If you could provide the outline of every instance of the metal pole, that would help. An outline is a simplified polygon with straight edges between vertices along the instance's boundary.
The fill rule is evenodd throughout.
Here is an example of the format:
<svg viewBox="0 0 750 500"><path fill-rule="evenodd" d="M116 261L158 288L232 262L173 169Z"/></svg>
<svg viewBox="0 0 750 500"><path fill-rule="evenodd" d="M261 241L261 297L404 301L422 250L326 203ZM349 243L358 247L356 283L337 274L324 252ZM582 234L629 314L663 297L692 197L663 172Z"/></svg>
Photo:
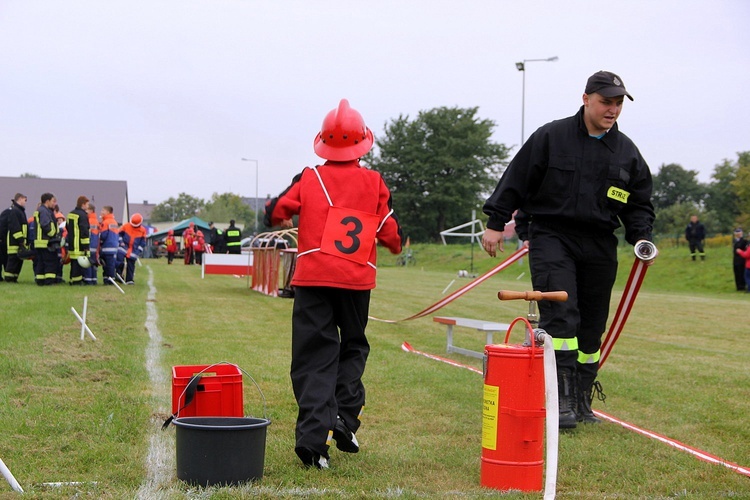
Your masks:
<svg viewBox="0 0 750 500"><path fill-rule="evenodd" d="M523 75L522 80L522 121L521 142L521 146L523 145L525 138L525 80L525 74L526 76L525 67L525 59L524 62L524 68L522 71Z"/></svg>
<svg viewBox="0 0 750 500"><path fill-rule="evenodd" d="M522 82L522 119L521 142L521 146L523 145L525 138L525 77L526 73L525 70L525 66L527 62L553 62L558 60L557 55L552 57L543 59L525 59L521 62L516 63L516 68L523 73Z"/></svg>
<svg viewBox="0 0 750 500"><path fill-rule="evenodd" d="M242 161L250 161L255 163L256 170L255 183L255 199L254 204L255 208L254 221L254 230L255 234L258 234L258 198L259 192L258 188L259 180L259 162L255 159L241 158Z"/></svg>

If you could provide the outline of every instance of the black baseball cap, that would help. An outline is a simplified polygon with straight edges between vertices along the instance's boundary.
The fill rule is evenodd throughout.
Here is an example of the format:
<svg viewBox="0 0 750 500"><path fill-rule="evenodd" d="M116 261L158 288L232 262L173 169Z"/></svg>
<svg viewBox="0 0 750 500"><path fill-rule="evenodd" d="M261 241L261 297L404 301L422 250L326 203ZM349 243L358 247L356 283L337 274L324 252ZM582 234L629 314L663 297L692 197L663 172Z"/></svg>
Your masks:
<svg viewBox="0 0 750 500"><path fill-rule="evenodd" d="M621 78L614 73L602 70L594 74L588 79L585 90L585 94L597 93L605 97L615 97L625 95L632 101L634 100L632 96L626 90Z"/></svg>

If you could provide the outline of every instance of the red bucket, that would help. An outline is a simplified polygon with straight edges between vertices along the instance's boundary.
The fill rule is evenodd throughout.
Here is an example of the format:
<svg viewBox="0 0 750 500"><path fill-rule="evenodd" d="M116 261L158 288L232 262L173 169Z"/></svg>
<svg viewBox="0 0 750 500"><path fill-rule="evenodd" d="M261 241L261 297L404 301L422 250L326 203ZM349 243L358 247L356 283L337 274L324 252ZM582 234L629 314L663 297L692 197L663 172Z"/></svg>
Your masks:
<svg viewBox="0 0 750 500"><path fill-rule="evenodd" d="M231 364L216 364L214 365L199 365L173 366L172 395L172 414L181 417L244 417L242 372L238 366ZM194 376L198 378L192 382L196 384L193 393L187 390Z"/></svg>
<svg viewBox="0 0 750 500"><path fill-rule="evenodd" d="M483 486L501 490L541 491L543 483L543 451L545 412L545 392L543 351L533 346L498 344L485 346L485 355L481 468L480 479Z"/></svg>

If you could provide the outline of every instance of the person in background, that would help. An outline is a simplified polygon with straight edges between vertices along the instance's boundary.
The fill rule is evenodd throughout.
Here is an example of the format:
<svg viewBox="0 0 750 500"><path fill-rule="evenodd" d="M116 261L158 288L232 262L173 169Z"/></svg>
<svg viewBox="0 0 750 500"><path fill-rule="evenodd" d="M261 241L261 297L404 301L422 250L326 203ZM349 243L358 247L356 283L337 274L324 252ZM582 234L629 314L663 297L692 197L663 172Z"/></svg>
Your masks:
<svg viewBox="0 0 750 500"><path fill-rule="evenodd" d="M184 230L182 234L182 240L184 255L184 261L185 265L190 265L194 263L193 242L195 235L194 222L190 222L189 227Z"/></svg>
<svg viewBox="0 0 750 500"><path fill-rule="evenodd" d="M69 282L70 286L77 285L83 285L83 273L84 269L78 261L79 256L88 259L89 255L90 241L90 230L88 212L89 199L84 196L79 196L76 203L76 207L68 214L66 225L67 232L66 239L70 261Z"/></svg>
<svg viewBox="0 0 750 500"><path fill-rule="evenodd" d="M56 283L65 283L63 276L64 272L64 266L70 262L70 258L67 247L67 228L66 219L60 210L59 204L54 207L55 214L55 218L58 226L61 242L57 250L58 264L56 272Z"/></svg>
<svg viewBox="0 0 750 500"><path fill-rule="evenodd" d="M113 214L113 207L109 206L104 206L101 211L101 222L99 228L99 237L100 243L99 258L102 265L103 285L113 285L116 279L116 264L119 245L119 226Z"/></svg>
<svg viewBox="0 0 750 500"><path fill-rule="evenodd" d="M559 428L574 429L578 423L600 423L591 408L593 395L601 388L595 381L599 366L601 339L606 327L612 290L617 272L617 238L613 232L624 224L626 242L636 245L642 240L651 240L655 215L651 200L652 180L649 168L632 140L619 131L617 121L626 97L633 101L618 75L600 70L588 79L582 99L583 104L576 115L542 125L523 145L502 176L494 192L484 204L483 211L489 218L482 240L483 247L491 257L503 251L503 230L517 209L516 231L529 250L533 289L539 291L567 291L568 298L566 302L539 301L540 325L552 338L556 357L559 401Z"/></svg>
<svg viewBox="0 0 750 500"><path fill-rule="evenodd" d="M743 251L748 248L748 241L743 236L743 230L741 227L737 227L734 231L733 238L733 269L737 291L745 291L746 287L745 276L745 259L736 251L741 250Z"/></svg>
<svg viewBox="0 0 750 500"><path fill-rule="evenodd" d="M90 201L86 210L89 224L89 260L91 265L83 270L83 279L84 285L97 285L97 278L99 262L99 221L96 212L96 208Z"/></svg>
<svg viewBox="0 0 750 500"><path fill-rule="evenodd" d="M206 251L206 244L204 236L202 231L198 230L195 235L193 239L193 247L195 258L195 262L197 265L201 265L204 252Z"/></svg>
<svg viewBox="0 0 750 500"><path fill-rule="evenodd" d="M224 236L223 231L215 226L214 222L210 222L209 225L210 230L208 243L212 246L212 253L224 253L227 251L223 247L223 242Z"/></svg>
<svg viewBox="0 0 750 500"><path fill-rule="evenodd" d="M705 227L699 220L698 215L692 215L685 231L685 237L689 243L689 247L692 260L696 262L696 255L699 255L701 260L705 261L704 242L706 236Z"/></svg>
<svg viewBox="0 0 750 500"><path fill-rule="evenodd" d="M736 249L736 254L740 256L744 259L745 263L744 277L745 279L746 293L750 293L750 245L743 250L741 249Z"/></svg>
<svg viewBox="0 0 750 500"><path fill-rule="evenodd" d="M13 200L11 200L11 205L0 212L0 283L4 282L3 277L7 259L7 247L8 225L8 221L13 205Z"/></svg>
<svg viewBox="0 0 750 500"><path fill-rule="evenodd" d="M35 280L38 286L50 286L58 283L57 278L60 261L58 254L61 244L60 230L55 215L54 208L57 202L53 193L43 193L41 197L41 203L34 215L35 219L35 229L34 248L36 252Z"/></svg>
<svg viewBox="0 0 750 500"><path fill-rule="evenodd" d="M176 240L174 236L174 230L169 228L168 234L165 240L165 245L167 252L168 265L171 265L174 259L175 254L177 251L177 244Z"/></svg>
<svg viewBox="0 0 750 500"><path fill-rule="evenodd" d="M365 330L367 324L371 290L375 287L377 242L394 254L402 252L403 236L392 206L391 194L380 174L361 165L359 159L371 149L374 140L361 115L343 98L337 108L328 113L314 142L314 149L317 155L327 160L322 166L304 169L280 196L267 202L265 225L292 227L292 216L299 215L298 257L292 282L295 292L292 319L292 358L290 375L298 408L295 451L304 466L328 469L330 439L334 439L339 450L350 453L359 452L359 443L356 436L365 403L365 389L362 378L370 349Z"/></svg>
<svg viewBox="0 0 750 500"><path fill-rule="evenodd" d="M23 266L23 259L28 257L28 226L25 208L27 197L21 193L17 193L14 197L10 210L7 216L7 232L3 235L6 258L4 265L3 277L6 282L11 282L16 283Z"/></svg>
<svg viewBox="0 0 750 500"><path fill-rule="evenodd" d="M229 254L241 254L241 232L235 225L235 220L230 220L230 224L224 233L224 239L226 243L226 249Z"/></svg>
<svg viewBox="0 0 750 500"><path fill-rule="evenodd" d="M147 230L142 226L143 218L141 214L136 213L131 216L130 222L124 224L120 229L119 234L118 267L122 276L124 270L126 285L134 285L134 279L136 263L138 259L142 254L147 242Z"/></svg>

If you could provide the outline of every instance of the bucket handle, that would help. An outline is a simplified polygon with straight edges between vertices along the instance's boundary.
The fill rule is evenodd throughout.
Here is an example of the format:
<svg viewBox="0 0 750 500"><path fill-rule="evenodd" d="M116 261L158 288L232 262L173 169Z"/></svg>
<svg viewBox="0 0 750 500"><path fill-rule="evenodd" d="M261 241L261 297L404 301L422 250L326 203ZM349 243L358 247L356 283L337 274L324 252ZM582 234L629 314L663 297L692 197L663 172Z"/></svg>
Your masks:
<svg viewBox="0 0 750 500"><path fill-rule="evenodd" d="M191 403L197 390L198 384L203 374L212 368L219 365L231 365L238 369L253 382L261 397L263 405L263 416L267 421L267 408L265 396L255 379L245 370L238 365L225 361L222 361L212 364L192 376L190 380L178 398L178 402L184 399L185 403L178 409L176 413L170 415L165 421L162 426L162 430L166 429L174 419L179 417L179 413Z"/></svg>
<svg viewBox="0 0 750 500"><path fill-rule="evenodd" d="M521 317L516 317L511 323L507 330L504 342L506 344L508 343L513 326L519 322L524 322L529 332L531 341L531 355L529 359L529 376L531 376L533 371L533 361L536 356L536 349L534 337L534 330L531 324L527 318Z"/></svg>

